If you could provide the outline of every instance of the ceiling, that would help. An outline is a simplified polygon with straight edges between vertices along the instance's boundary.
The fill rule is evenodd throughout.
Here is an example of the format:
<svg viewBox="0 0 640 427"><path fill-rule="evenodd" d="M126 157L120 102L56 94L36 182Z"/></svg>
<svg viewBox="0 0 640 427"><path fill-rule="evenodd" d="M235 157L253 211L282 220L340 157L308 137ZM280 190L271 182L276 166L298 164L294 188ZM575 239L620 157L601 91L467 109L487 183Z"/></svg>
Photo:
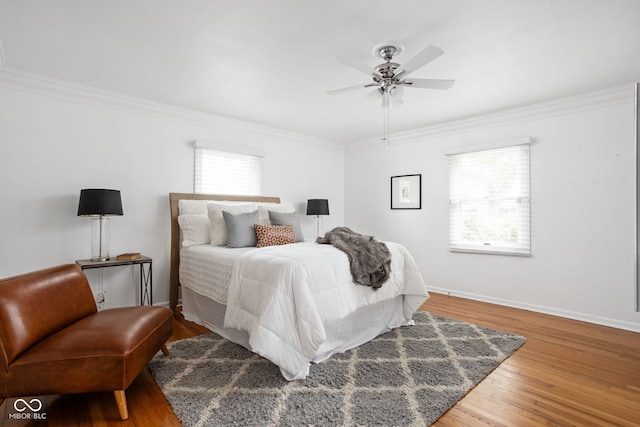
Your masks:
<svg viewBox="0 0 640 427"><path fill-rule="evenodd" d="M402 55L393 60L402 64L431 43L443 49L445 54L411 75L416 78L456 79L456 84L450 90L406 89L403 107L390 110L390 128L392 133L632 83L640 80L640 0L359 0L255 0L233 1L211 0L0 0L0 41L6 70L31 73L122 94L235 118L335 142L347 142L381 137L383 110L365 99L370 89L329 96L326 91L370 82L369 76L337 60L336 56L348 54L373 67L382 61L372 55L372 47L386 41L398 41L406 47Z"/></svg>

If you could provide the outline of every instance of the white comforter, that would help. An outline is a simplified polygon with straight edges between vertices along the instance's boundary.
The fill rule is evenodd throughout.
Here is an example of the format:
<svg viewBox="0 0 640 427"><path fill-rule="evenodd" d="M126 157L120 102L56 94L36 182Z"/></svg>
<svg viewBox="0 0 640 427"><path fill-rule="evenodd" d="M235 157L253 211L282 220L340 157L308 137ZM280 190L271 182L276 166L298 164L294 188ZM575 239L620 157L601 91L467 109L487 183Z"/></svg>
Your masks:
<svg viewBox="0 0 640 427"><path fill-rule="evenodd" d="M428 297L427 289L411 255L402 245L385 241L392 255L390 279L377 291L369 287L353 284L346 254L330 245L304 242L297 244L267 247L247 252L234 266L228 291L225 327L248 331L251 350L270 360L279 366L284 377L289 380L305 378L309 371L309 365L319 347L326 339L323 323L343 318L361 307L398 296L403 295L403 317L405 322L410 322L412 315Z"/></svg>

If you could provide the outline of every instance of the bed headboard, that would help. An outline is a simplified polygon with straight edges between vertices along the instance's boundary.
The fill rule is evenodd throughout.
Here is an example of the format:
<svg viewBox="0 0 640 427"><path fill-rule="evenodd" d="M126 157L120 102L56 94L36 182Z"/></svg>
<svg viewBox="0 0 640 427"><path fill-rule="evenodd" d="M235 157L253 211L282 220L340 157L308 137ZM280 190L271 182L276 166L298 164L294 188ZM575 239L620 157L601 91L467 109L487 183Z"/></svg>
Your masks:
<svg viewBox="0 0 640 427"><path fill-rule="evenodd" d="M179 279L180 247L180 230L178 222L178 201L183 199L190 200L234 201L263 202L280 203L280 197L254 196L226 195L198 194L191 193L169 193L170 202L171 224L171 243L170 266L170 290L169 303L171 309L175 309L178 303L179 291Z"/></svg>

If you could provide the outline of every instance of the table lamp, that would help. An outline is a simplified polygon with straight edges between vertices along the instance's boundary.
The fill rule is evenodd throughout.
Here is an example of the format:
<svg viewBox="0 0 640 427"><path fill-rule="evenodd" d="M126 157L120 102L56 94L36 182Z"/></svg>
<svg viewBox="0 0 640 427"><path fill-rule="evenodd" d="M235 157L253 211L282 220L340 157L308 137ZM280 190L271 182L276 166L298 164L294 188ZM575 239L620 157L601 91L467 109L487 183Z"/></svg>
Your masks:
<svg viewBox="0 0 640 427"><path fill-rule="evenodd" d="M78 210L78 216L88 216L93 218L92 237L92 261L104 261L109 259L109 216L123 215L120 190L100 189L82 189L80 195Z"/></svg>
<svg viewBox="0 0 640 427"><path fill-rule="evenodd" d="M321 220L321 216L325 215L329 215L329 208L327 199L309 199L307 205L307 215L314 215L316 222L316 236L320 238L322 231Z"/></svg>

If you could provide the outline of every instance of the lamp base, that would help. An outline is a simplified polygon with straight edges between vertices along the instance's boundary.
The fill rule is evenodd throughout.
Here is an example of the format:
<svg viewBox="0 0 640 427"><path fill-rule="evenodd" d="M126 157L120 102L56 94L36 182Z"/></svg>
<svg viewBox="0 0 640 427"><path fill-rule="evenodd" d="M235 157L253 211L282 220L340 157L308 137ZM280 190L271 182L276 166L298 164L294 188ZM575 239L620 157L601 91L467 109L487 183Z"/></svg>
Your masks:
<svg viewBox="0 0 640 427"><path fill-rule="evenodd" d="M101 216L93 218L92 231L92 254L91 261L105 261L109 259L109 230L110 222L108 217Z"/></svg>
<svg viewBox="0 0 640 427"><path fill-rule="evenodd" d="M322 217L318 215L316 217L315 215L316 229L316 237L322 237Z"/></svg>

